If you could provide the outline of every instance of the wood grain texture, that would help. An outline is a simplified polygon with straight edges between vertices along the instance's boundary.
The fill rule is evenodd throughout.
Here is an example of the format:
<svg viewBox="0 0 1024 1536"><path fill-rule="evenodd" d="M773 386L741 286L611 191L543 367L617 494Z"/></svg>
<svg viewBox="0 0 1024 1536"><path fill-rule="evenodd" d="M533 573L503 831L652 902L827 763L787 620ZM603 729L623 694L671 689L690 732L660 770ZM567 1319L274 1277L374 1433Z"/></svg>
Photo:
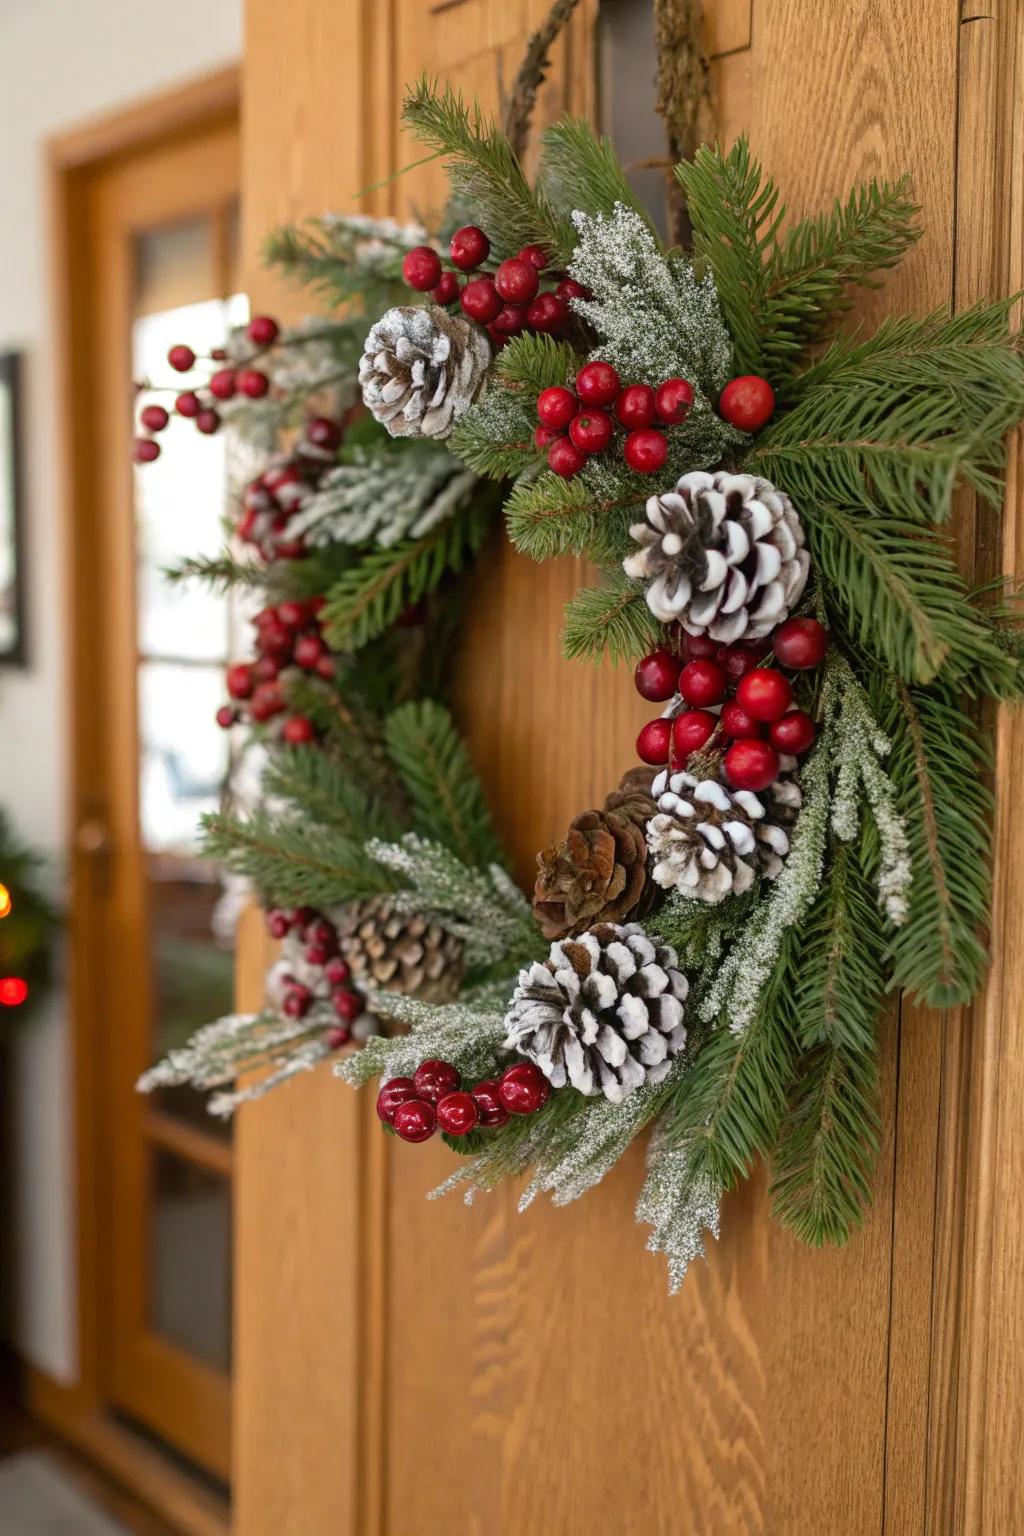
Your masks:
<svg viewBox="0 0 1024 1536"><path fill-rule="evenodd" d="M512 1189L467 1207L454 1196L428 1205L423 1196L452 1169L446 1150L362 1139L366 1124L326 1076L244 1116L240 1145L241 1369L257 1401L241 1404L238 1530L316 1536L523 1532L579 1536L717 1532L754 1536L1010 1530L1013 1419L983 1412L985 1371L1014 1392L1019 1225L1003 1218L1020 1150L964 1188L937 1184L965 1137L964 1105L979 1097L1004 1130L1019 1121L1024 1083L1009 997L989 991L985 1081L967 1073L967 1036L959 1023L908 1010L884 1031L882 1146L874 1207L860 1235L844 1253L810 1253L768 1220L763 1173L725 1202L722 1240L673 1302L631 1214L643 1167L637 1147L599 1190L563 1212L539 1204L520 1217ZM746 132L783 187L791 214L820 209L857 178L912 171L928 232L904 265L858 312L866 317L946 303L973 270L953 205L970 182L976 141L957 160L957 117L966 57L955 9L945 0L892 8L876 0L758 0L711 19L720 135ZM252 241L271 216L347 206L350 191L417 157L386 119L407 79L438 73L494 109L542 5L534 0L467 0L446 7L410 0L348 10L327 93L321 56L334 13L324 0L293 0L286 22L266 0L250 0L246 88L267 119L248 133L247 214ZM498 535L478 566L457 683L457 708L523 882L531 880L534 855L628 766L642 710L625 672L571 665L560 658L561 607L588 575L575 560L531 566ZM560 50L540 113L591 109L594 0L586 0ZM374 192L369 207L430 215L444 195L438 166ZM983 1193L989 1216L977 1263L959 1274L965 1210ZM996 922L1006 966L1024 944L1011 885L1001 886ZM1017 230L1007 213L979 208L978 241ZM1003 727L999 773L1019 773L1024 741ZM1022 865L1011 817L1001 816L1000 859ZM980 1453L1004 1457L1006 1479L979 1479ZM279 1335L284 1348L254 1369L250 1357ZM981 1511L970 1525L947 1523L952 1506ZM343 1309L356 1296L368 1310L354 1325ZM996 1079L997 1050L1017 1050ZM999 86L1007 113L1012 89L1004 68ZM957 1341L970 1318L971 1357Z"/></svg>

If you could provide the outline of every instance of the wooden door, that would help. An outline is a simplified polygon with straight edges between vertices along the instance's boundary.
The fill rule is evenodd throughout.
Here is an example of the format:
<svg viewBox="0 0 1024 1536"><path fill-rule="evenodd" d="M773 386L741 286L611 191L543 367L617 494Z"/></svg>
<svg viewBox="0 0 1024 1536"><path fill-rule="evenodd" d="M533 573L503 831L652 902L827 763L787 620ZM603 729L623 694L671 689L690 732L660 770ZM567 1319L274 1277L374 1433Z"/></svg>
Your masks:
<svg viewBox="0 0 1024 1536"><path fill-rule="evenodd" d="M1024 1528L1008 1435L1024 1404L1021 1357L1011 1348L1019 1305L1019 1217L1006 1214L1021 1156L1004 1150L1024 1083L1011 997L1021 961L1021 830L1000 814L995 983L971 1018L904 1009L884 1030L884 1127L874 1204L863 1231L845 1252L810 1252L768 1220L763 1174L725 1201L722 1240L673 1301L632 1217L643 1153L636 1147L601 1188L565 1211L537 1204L520 1217L512 1189L468 1207L423 1200L451 1165L443 1147L407 1148L375 1133L372 1112L324 1074L243 1112L239 1138L238 1527L246 1536L490 1532L599 1536L630 1533L1007 1532ZM959 16L952 0L891 7L878 0L723 0L706 6L721 137L745 130L784 188L793 215L820 208L858 179L911 171L928 232L866 313L928 308L1007 290L1020 281L1022 7L1012 0ZM393 130L402 84L424 72L441 74L492 108L543 5L534 0L392 0L372 6L296 0L284 18L270 0L250 0L245 91L255 103L244 146L248 252L271 223L324 208L427 211L441 202L440 168L430 167L355 204L351 194L416 157ZM627 676L560 660L561 605L585 577L572 560L535 567L498 543L481 563L460 669L460 715L525 882L536 854L628 764L638 716ZM560 48L541 114L594 109L596 4L587 0ZM996 536L965 502L960 521L965 567L985 566ZM1022 728L1002 722L999 762L1007 780L1019 769ZM1022 507L1012 465L1005 568L1014 569ZM255 941L241 968L249 998L259 989L260 945ZM249 284L261 302L276 297L253 265ZM990 1408L985 1373L998 1370L999 1395Z"/></svg>
<svg viewBox="0 0 1024 1536"><path fill-rule="evenodd" d="M221 886L195 846L196 812L217 807L228 766L224 739L213 721L231 648L231 615L223 600L166 586L161 569L199 542L217 548L226 485L224 453L179 418L169 427L170 452L132 477L133 378L187 387L166 365L167 346L186 337L200 349L220 343L230 318L244 319L237 278L238 128L220 114L194 131L97 162L81 179L77 285L72 318L82 359L92 360L88 413L79 421L74 562L75 663L75 1006L90 1017L81 1034L94 1052L79 1109L97 1129L95 1250L85 1256L98 1279L99 1392L105 1406L123 1413L207 1471L227 1480L229 1455L231 1140L192 1092L163 1091L152 1103L134 1091L139 1072L232 998L231 938L214 934Z"/></svg>

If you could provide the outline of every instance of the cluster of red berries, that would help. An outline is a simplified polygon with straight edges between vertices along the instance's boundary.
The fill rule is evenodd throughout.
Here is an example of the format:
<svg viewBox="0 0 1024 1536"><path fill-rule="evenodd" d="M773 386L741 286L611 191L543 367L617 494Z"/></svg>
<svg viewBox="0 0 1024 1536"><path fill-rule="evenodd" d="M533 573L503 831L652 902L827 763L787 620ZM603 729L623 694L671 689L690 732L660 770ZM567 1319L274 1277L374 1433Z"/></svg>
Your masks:
<svg viewBox="0 0 1024 1536"><path fill-rule="evenodd" d="M264 724L282 715L281 738L289 745L312 743L316 734L314 725L305 714L286 714L288 706L279 676L287 667L294 667L328 681L334 677L334 660L323 636L319 615L326 599L318 597L306 600L288 600L262 610L254 617L256 659L250 663L235 663L228 667L226 674L227 691L233 703L221 706L217 713L217 724L226 729L244 719L254 724Z"/></svg>
<svg viewBox="0 0 1024 1536"><path fill-rule="evenodd" d="M288 454L275 456L261 474L247 484L243 492L235 533L241 541L255 547L266 562L278 559L301 559L308 553L303 538L289 535L288 526L292 517L299 512L316 489L325 470L334 464L343 433L341 424L330 417L315 417L306 422L301 436Z"/></svg>
<svg viewBox="0 0 1024 1536"><path fill-rule="evenodd" d="M668 447L663 428L682 423L689 413L695 398L693 386L683 378L672 378L655 387L643 384L623 385L615 368L605 361L595 360L584 365L577 374L572 387L557 385L541 391L536 405L539 424L533 437L536 447L547 452L548 467L555 473L568 479L579 472L591 456L605 451L611 445L617 424L627 432L621 450L628 465L638 473L656 473L665 463Z"/></svg>
<svg viewBox="0 0 1024 1536"><path fill-rule="evenodd" d="M280 979L282 991L281 1010L287 1018L304 1019L316 1001L329 1002L339 1022L327 1030L327 1044L333 1049L339 1048L351 1039L353 1025L364 1011L364 1000L352 982L350 967L341 956L337 928L324 914L309 906L292 910L270 909L266 914L266 926L271 937L277 940L291 939L299 947L304 980L286 972Z"/></svg>
<svg viewBox="0 0 1024 1536"><path fill-rule="evenodd" d="M438 1059L429 1059L420 1064L412 1078L395 1077L379 1090L376 1108L380 1120L404 1140L417 1143L428 1140L438 1129L452 1137L461 1137L478 1127L493 1128L506 1124L512 1114L527 1115L538 1112L550 1096L550 1085L540 1069L531 1061L519 1061L509 1066L500 1077L484 1079L465 1089L458 1071L451 1063Z"/></svg>
<svg viewBox="0 0 1024 1536"><path fill-rule="evenodd" d="M789 678L775 667L761 665L771 653L781 666L794 671L815 669L825 657L829 639L823 626L812 618L792 618L780 625L769 639L723 646L704 636L683 635L681 656L660 648L643 659L635 670L637 692L652 702L665 702L679 695L687 707L673 717L652 720L642 728L637 739L637 753L647 764L684 768L691 754L707 748L716 734L729 743L721 760L727 780L735 789L764 790L778 777L781 755L801 756L812 746L816 733L813 718L804 710L792 707L793 691Z"/></svg>
<svg viewBox="0 0 1024 1536"><path fill-rule="evenodd" d="M591 298L590 291L563 273L551 270L550 254L540 245L527 245L515 256L498 263L493 272L480 270L490 257L490 242L483 230L473 224L457 229L450 242L450 258L455 270L445 270L438 252L430 246L418 246L406 253L402 268L404 281L417 292L429 292L434 302L445 307L458 302L467 317L485 327L497 349L511 337L524 331L562 334L571 320L570 298ZM469 280L460 282L460 274L465 274Z"/></svg>
<svg viewBox="0 0 1024 1536"><path fill-rule="evenodd" d="M270 388L270 375L250 362L242 366L215 367L203 388L178 392L174 404L174 414L193 422L199 433L209 435L218 431L222 418L216 406L240 394L256 400L265 396ZM160 456L161 448L155 437L168 426L172 414L162 405L152 402L144 405L139 414L139 425L145 431L134 439L133 458L136 463L152 462ZM180 342L169 349L167 360L173 370L180 373L189 373L200 359L217 365L227 362L228 354L224 348L214 348L207 359L199 358L191 346ZM278 322L269 316L255 316L247 325L246 334L258 355L272 347L281 332ZM147 392L152 392L152 386L144 386Z"/></svg>

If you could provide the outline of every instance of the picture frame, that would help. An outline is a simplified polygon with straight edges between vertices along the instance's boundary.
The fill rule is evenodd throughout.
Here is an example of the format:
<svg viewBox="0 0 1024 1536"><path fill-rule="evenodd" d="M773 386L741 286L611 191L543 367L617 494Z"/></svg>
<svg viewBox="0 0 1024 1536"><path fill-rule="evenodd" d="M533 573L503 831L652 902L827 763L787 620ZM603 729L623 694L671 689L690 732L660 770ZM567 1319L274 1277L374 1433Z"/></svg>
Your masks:
<svg viewBox="0 0 1024 1536"><path fill-rule="evenodd" d="M21 402L22 356L16 351L0 353L0 666L23 667L27 664L26 616L25 611L26 577L25 571Z"/></svg>

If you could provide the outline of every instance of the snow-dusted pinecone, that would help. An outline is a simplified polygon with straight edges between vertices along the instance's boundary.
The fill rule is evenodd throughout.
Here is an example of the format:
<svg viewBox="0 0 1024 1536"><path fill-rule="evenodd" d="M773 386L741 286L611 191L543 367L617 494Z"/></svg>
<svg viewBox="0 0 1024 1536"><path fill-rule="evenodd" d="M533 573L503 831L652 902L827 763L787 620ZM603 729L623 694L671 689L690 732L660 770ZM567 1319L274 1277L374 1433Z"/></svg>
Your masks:
<svg viewBox="0 0 1024 1536"><path fill-rule="evenodd" d="M421 436L446 439L457 421L480 394L492 353L486 332L465 318L435 305L391 308L370 329L359 366L359 380L365 405L392 436Z"/></svg>
<svg viewBox="0 0 1024 1536"><path fill-rule="evenodd" d="M658 809L647 826L647 839L653 862L652 879L664 888L676 888L682 896L717 904L727 896L746 892L758 877L776 879L789 848L788 829L801 805L801 791L789 774L797 763L792 757L781 758L782 773L765 792L733 790L718 780L698 780L690 774L661 772L653 784Z"/></svg>
<svg viewBox="0 0 1024 1536"><path fill-rule="evenodd" d="M648 583L646 597L653 614L664 623L679 621L689 634L705 633L722 644L765 637L785 618L804 590L810 564L800 519L790 499L764 479L752 476L696 471L683 475L673 490L647 499L644 521L631 526L630 532L641 548L622 562L627 574Z"/></svg>
<svg viewBox="0 0 1024 1536"><path fill-rule="evenodd" d="M451 1002L458 992L464 969L464 945L438 922L429 922L421 916L398 912L389 898L382 896L351 904L335 914L341 954L350 966L355 980L367 988L398 993L433 1003Z"/></svg>
<svg viewBox="0 0 1024 1536"><path fill-rule="evenodd" d="M552 944L547 962L535 962L521 971L505 1020L507 1035L505 1044L536 1063L556 1089L570 1084L584 1095L602 1094L616 1104L647 1082L659 1082L667 1075L672 1057L682 1049L686 1039L685 1004L690 984L678 968L675 950L652 940L639 925L599 924L576 939L565 939Z"/></svg>
<svg viewBox="0 0 1024 1536"><path fill-rule="evenodd" d="M579 933L595 923L614 923L630 917L640 917L649 911L657 892L647 873L647 850L644 826L629 816L613 810L588 810L575 818L562 842L539 853L532 909L545 938L552 940Z"/></svg>

